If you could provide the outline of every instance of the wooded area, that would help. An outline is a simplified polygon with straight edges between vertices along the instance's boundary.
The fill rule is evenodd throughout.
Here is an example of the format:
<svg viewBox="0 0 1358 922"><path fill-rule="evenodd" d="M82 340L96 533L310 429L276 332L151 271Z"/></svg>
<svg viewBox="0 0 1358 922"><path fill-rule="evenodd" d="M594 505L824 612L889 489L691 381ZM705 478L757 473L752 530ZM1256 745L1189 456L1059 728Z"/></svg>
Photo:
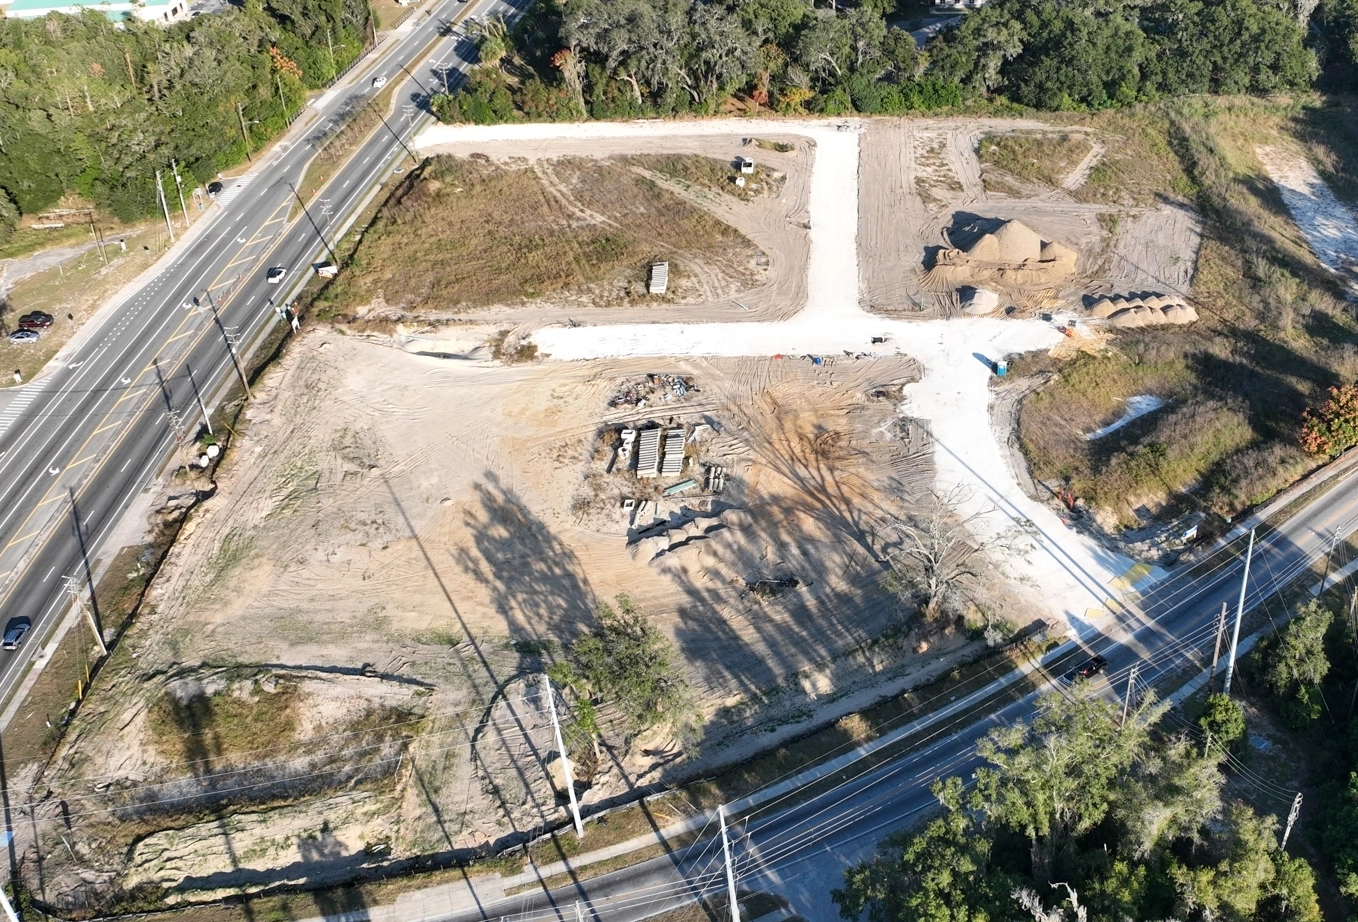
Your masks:
<svg viewBox="0 0 1358 922"><path fill-rule="evenodd" d="M716 112L734 102L742 109L769 107L786 114L898 113L986 102L1009 102L1040 109L1094 109L1187 94L1269 94L1308 87L1319 73L1316 51L1304 43L1315 0L992 0L919 50L906 30L889 25L896 5L882 0L821 4L806 0L716 0L557 0L542 3L506 34L492 27L481 38L485 67L474 73L459 95L436 99L436 111L448 121L495 122L522 115L531 119L610 118ZM1329 0L1317 20L1333 27L1321 49L1338 67L1354 59L1358 0Z"/></svg>
<svg viewBox="0 0 1358 922"><path fill-rule="evenodd" d="M283 129L304 103L306 89L323 86L359 55L370 33L370 10L365 0L248 0L245 6L165 26L131 20L117 25L93 9L78 18L54 14L40 20L0 20L0 234L8 234L20 212L30 215L51 207L71 192L126 221L151 213L157 206L153 173L165 170L167 189L174 195L168 173L173 159L184 178L205 181L246 158L246 131L252 150Z"/></svg>

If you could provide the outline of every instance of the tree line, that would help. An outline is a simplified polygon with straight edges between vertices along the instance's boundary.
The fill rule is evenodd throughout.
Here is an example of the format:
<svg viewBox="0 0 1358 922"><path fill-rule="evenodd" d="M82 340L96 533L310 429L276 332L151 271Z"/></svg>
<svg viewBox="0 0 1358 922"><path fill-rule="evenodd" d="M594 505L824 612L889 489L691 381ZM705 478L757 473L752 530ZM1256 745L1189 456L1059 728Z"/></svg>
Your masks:
<svg viewBox="0 0 1358 922"><path fill-rule="evenodd" d="M203 182L244 159L247 152L283 129L303 104L307 90L325 85L360 54L372 29L368 0L247 0L244 6L164 26L131 20L117 24L92 9L77 17L54 14L38 20L0 19L0 233L9 233L21 214L40 213L72 194L126 221L142 217L158 208L153 173L176 162L183 180Z"/></svg>
<svg viewBox="0 0 1358 922"><path fill-rule="evenodd" d="M1166 726L1165 708L1145 700L1123 719L1120 708L1080 686L1070 694L1054 693L1042 697L1032 721L993 730L977 749L986 762L967 783L957 776L934 785L941 812L919 832L898 837L878 857L851 868L834 896L844 918L881 922L1065 922L1069 920L1230 920L1234 922L1320 922L1314 871L1306 860L1281 848L1278 820L1229 795L1222 767L1230 743L1205 746L1202 740Z"/></svg>
<svg viewBox="0 0 1358 922"><path fill-rule="evenodd" d="M518 117L533 119L629 118L647 115L711 114L736 105L743 109L769 108L785 114L899 113L978 103L1013 103L1040 109L1094 109L1192 93L1267 94L1306 88L1319 73L1316 51L1304 43L1317 0L991 0L918 50L909 32L890 24L895 3L880 0L543 0L512 29L485 27L478 39L483 64L456 95L437 97L434 110L447 121L496 122ZM1358 9L1358 0L1328 0L1319 21L1340 23L1340 10ZM1341 54L1335 42L1324 45L1330 57Z"/></svg>

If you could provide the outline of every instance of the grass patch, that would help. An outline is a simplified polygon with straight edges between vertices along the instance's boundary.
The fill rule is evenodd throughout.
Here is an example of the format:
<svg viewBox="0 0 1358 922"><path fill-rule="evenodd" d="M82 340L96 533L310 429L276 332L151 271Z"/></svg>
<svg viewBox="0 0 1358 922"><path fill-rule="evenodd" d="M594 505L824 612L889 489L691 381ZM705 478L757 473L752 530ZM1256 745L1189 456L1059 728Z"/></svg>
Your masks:
<svg viewBox="0 0 1358 922"><path fill-rule="evenodd" d="M264 739L271 745L285 744L294 737L299 718L300 692L295 683L279 681L273 691L266 691L257 681L245 689L206 694L200 692L181 699L170 692L163 692L150 707L147 719L148 736L164 757L171 761L211 762L214 770L258 749Z"/></svg>
<svg viewBox="0 0 1358 922"><path fill-rule="evenodd" d="M1016 132L985 135L980 140L978 154L987 188L991 189L988 175L993 171L999 171L1019 180L1058 186L1093 148L1086 135L1075 133L1040 133Z"/></svg>
<svg viewBox="0 0 1358 922"><path fill-rule="evenodd" d="M1317 118L1278 101L1204 99L1165 104L1157 118L1146 112L1123 114L1124 125L1148 125L1145 143L1158 148L1161 122L1180 166L1160 183L1162 196L1180 187L1193 190L1206 225L1192 292L1203 321L1189 328L1126 331L1107 355L1083 355L1057 367L1045 358L1017 362L1015 371L1060 370L1059 378L1026 401L1020 415L1021 442L1037 480L1065 482L1099 512L1102 524L1112 527L1136 525L1138 507L1164 516L1195 507L1229 518L1273 495L1319 463L1296 445L1301 415L1329 386L1358 377L1358 325L1345 305L1335 280L1303 245L1275 187L1254 158L1256 144L1306 142L1315 147L1331 117ZM1140 394L1162 396L1172 404L1094 442L1085 441L1084 434L1121 416L1126 398ZM1102 194L1114 197L1154 187L1126 175ZM1348 149L1343 136L1328 149Z"/></svg>
<svg viewBox="0 0 1358 922"><path fill-rule="evenodd" d="M1105 111L1083 120L1082 124L1098 133L1106 148L1083 185L1073 193L1077 201L1134 206L1154 205L1166 199L1188 200L1195 190L1171 141L1173 131L1170 118L1164 106L1138 106Z"/></svg>
<svg viewBox="0 0 1358 922"><path fill-rule="evenodd" d="M325 315L344 315L374 301L379 292L386 304L415 315L553 298L587 297L594 303L621 303L644 297L647 266L654 259L700 260L711 268L749 266L757 250L733 228L638 175L623 160L554 160L537 166L495 164L484 158L435 157L403 180L379 211L338 277L318 295L318 304Z"/></svg>
<svg viewBox="0 0 1358 922"><path fill-rule="evenodd" d="M783 153L791 152L795 149L795 145L788 142L778 141L767 139L755 139L754 143L757 148L767 150Z"/></svg>

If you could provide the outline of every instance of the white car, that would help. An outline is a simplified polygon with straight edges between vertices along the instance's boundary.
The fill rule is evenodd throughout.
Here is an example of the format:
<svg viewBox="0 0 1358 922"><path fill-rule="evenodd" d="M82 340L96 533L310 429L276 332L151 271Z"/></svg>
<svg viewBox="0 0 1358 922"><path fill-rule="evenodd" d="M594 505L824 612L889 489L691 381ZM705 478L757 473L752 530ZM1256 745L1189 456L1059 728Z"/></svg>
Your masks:
<svg viewBox="0 0 1358 922"><path fill-rule="evenodd" d="M373 89L380 89L386 85L389 80L385 75L372 78L371 85Z"/></svg>
<svg viewBox="0 0 1358 922"><path fill-rule="evenodd" d="M287 269L281 266L272 268L267 272L266 280L268 284L275 285L280 284L284 279L287 273Z"/></svg>

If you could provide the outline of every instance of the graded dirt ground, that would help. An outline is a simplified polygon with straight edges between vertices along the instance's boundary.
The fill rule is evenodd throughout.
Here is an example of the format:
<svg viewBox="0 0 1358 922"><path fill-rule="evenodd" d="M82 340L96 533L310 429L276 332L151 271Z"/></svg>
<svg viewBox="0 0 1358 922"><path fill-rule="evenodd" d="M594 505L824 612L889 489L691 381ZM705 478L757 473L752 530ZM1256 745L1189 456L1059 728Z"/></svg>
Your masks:
<svg viewBox="0 0 1358 922"><path fill-rule="evenodd" d="M902 619L898 601L882 587L883 557L898 539L889 527L931 475L927 453L880 390L917 374L908 357L815 364L804 359L697 360L579 365L467 363L408 354L378 342L316 329L257 390L234 455L218 473L218 497L190 519L150 597L153 609L129 632L49 773L73 827L65 830L85 875L113 875L122 887L169 886L210 894L305 872L313 882L354 872L377 842L399 855L473 849L561 815L538 758L553 747L534 673L591 622L594 604L626 591L676 643L707 724L703 764L719 764L759 744L751 732L808 716L820 703L911 669L934 668L962 639L937 636L928 655L916 656L912 632L881 641ZM618 427L650 422L695 424L692 465L721 464L729 484L721 495L667 498L626 471L605 472ZM658 740L600 764L587 803L669 776L680 753ZM682 374L695 385L685 396L644 407L609 404L654 372ZM88 887L57 857L43 869L49 898L79 902ZM772 599L750 589L757 580L792 577L801 585ZM629 525L625 496L648 497L659 506ZM223 800L231 803L229 822L210 817ZM39 813L63 823L55 797Z"/></svg>

